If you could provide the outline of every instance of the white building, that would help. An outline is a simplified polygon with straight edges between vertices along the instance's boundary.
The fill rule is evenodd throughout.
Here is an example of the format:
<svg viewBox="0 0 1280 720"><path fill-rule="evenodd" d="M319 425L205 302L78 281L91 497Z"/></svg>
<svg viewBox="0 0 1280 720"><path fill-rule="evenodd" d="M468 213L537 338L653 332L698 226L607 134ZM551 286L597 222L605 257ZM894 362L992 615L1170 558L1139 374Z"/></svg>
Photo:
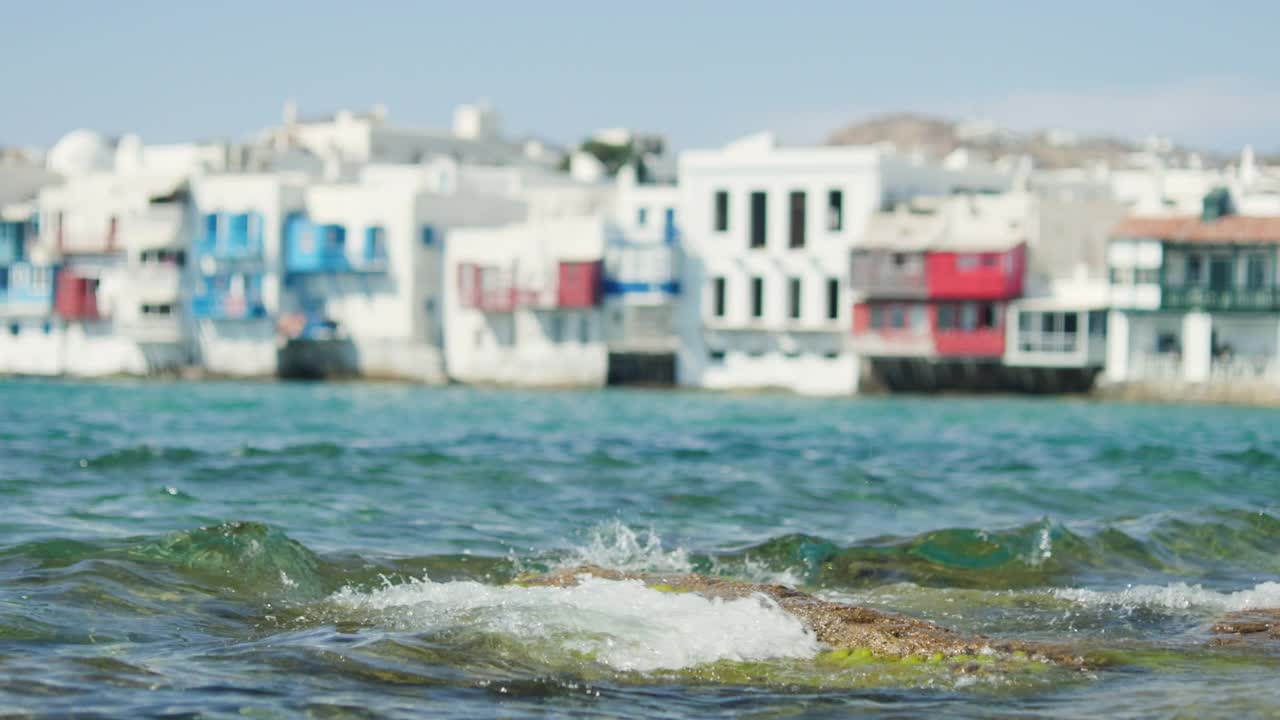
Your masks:
<svg viewBox="0 0 1280 720"><path fill-rule="evenodd" d="M235 377L273 377L277 371L277 324L283 301L284 220L305 209L305 191L311 180L307 175L288 173L239 173L203 176L193 183L193 204L198 218L190 252L193 265L191 311L199 362L211 374Z"/></svg>
<svg viewBox="0 0 1280 720"><path fill-rule="evenodd" d="M684 264L678 372L680 384L714 389L783 388L802 393L847 394L858 390L859 360L848 347L852 304L847 276L850 254L872 212L917 195L1003 190L1009 178L981 168L948 169L906 160L884 149L869 147L780 148L772 136L765 134L735 142L719 150L682 152L679 163Z"/></svg>
<svg viewBox="0 0 1280 720"><path fill-rule="evenodd" d="M284 271L289 289L285 312L300 313L300 340L338 340L350 347L351 374L442 383L445 379L442 352L444 318L441 305L442 275L442 245L461 228L490 226L517 221L525 216L525 204L510 198L472 192L458 183L458 165L446 159L418 166L369 165L356 182L319 184L307 189L305 214L286 219Z"/></svg>
<svg viewBox="0 0 1280 720"><path fill-rule="evenodd" d="M1280 216L1249 217L1223 212L1224 190L1206 197L1203 216L1132 217L1115 227L1108 252L1111 308L1108 331L1107 379L1114 383L1156 384L1165 388L1183 386L1275 389L1280 380Z"/></svg>
<svg viewBox="0 0 1280 720"><path fill-rule="evenodd" d="M300 117L295 104L289 103L285 108L281 126L264 130L259 140L268 141L277 149L303 148L317 156L352 163L391 163L414 164L437 157L451 158L459 162L499 165L553 166L558 158L541 148L508 140L501 135L501 126L497 113L486 105L464 105L455 110L453 130L397 127L389 123L387 107L379 105L364 114L343 110L328 116L309 118Z"/></svg>
<svg viewBox="0 0 1280 720"><path fill-rule="evenodd" d="M174 159L181 153L167 153L157 168L148 164L141 143L131 137L114 146L92 132L75 131L58 143L48 155L49 166L64 177L64 183L42 189L36 202L39 233L29 252L33 274L48 275L52 266L59 266L52 312L10 328L8 347L0 348L9 372L82 375L141 374L176 370L191 363L192 356L183 280L189 227L188 177L207 169L201 152L191 151L186 167Z"/></svg>
<svg viewBox="0 0 1280 720"><path fill-rule="evenodd" d="M605 384L608 355L601 310L602 264L610 228L602 218L592 216L536 220L495 228L453 230L445 240L444 295L446 368L450 379L466 383L545 387L597 387Z"/></svg>

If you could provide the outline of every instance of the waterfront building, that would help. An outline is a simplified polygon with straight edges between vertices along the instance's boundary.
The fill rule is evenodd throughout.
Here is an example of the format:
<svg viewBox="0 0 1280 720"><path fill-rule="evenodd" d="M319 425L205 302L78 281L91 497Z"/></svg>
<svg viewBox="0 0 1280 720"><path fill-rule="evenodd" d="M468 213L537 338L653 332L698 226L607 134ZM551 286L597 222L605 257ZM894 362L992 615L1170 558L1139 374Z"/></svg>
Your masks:
<svg viewBox="0 0 1280 720"><path fill-rule="evenodd" d="M876 383L894 389L930 390L957 387L973 389L1002 386L1007 329L1006 320L1011 302L1023 294L1028 249L1034 229L1034 198L1026 193L913 198L870 218L864 237L851 252L851 275L854 292L851 347L867 359L865 375Z"/></svg>
<svg viewBox="0 0 1280 720"><path fill-rule="evenodd" d="M306 189L305 210L286 217L284 231L285 325L295 328L283 353L281 372L288 375L346 375L408 379L435 383L444 382L443 347L445 318L441 306L443 272L442 245L457 228L498 225L523 219L526 207L515 199L472 192L458 182L458 163L440 159L420 165L368 165L354 182L318 183Z"/></svg>
<svg viewBox="0 0 1280 720"><path fill-rule="evenodd" d="M632 383L674 385L677 339L675 324L680 297L681 252L678 219L679 189L675 184L641 183L634 167L627 166L619 172L616 185L616 198L604 261L604 311L605 333L609 351L609 384Z"/></svg>
<svg viewBox="0 0 1280 720"><path fill-rule="evenodd" d="M114 144L89 131L75 131L60 141L48 154L48 167L63 177L63 182L40 190L31 227L39 228L27 245L29 266L17 275L29 283L29 290L43 294L52 288L53 304L42 314L30 314L23 323L11 325L9 345L1 354L9 358L7 371L36 374L105 375L175 371L190 364L192 353L184 295L187 239L190 229L188 178L216 166L219 155L200 146L164 146L149 151L136 137L126 136Z"/></svg>
<svg viewBox="0 0 1280 720"><path fill-rule="evenodd" d="M274 376L278 368L277 325L283 303L282 272L284 252L283 233L286 219L305 209L305 191L312 178L303 172L209 174L193 182L193 197L197 221L190 248L193 268L190 309L199 362L205 370L215 375L238 377Z"/></svg>
<svg viewBox="0 0 1280 720"><path fill-rule="evenodd" d="M603 324L604 257L611 228L599 215L530 220L500 227L456 229L446 237L444 251L444 293L446 370L451 379L465 383L544 387L599 387L606 382L608 351Z"/></svg>
<svg viewBox="0 0 1280 720"><path fill-rule="evenodd" d="M1008 187L1009 177L985 168L947 168L900 156L882 147L780 147L770 133L739 140L721 149L684 152L679 159L681 234L684 253L678 370L680 384L714 389L779 388L814 394L849 394L858 389L859 358L849 345L852 301L849 273L850 251L857 245L872 214L918 195L1000 191Z"/></svg>
<svg viewBox="0 0 1280 720"><path fill-rule="evenodd" d="M1280 216L1247 216L1235 214L1231 196L1224 188L1205 195L1201 214L1128 218L1113 228L1108 253L1111 309L1108 330L1107 379L1112 382L1165 385L1231 385L1238 388L1261 384L1271 386L1280 380L1280 281L1277 274L1280 257Z"/></svg>

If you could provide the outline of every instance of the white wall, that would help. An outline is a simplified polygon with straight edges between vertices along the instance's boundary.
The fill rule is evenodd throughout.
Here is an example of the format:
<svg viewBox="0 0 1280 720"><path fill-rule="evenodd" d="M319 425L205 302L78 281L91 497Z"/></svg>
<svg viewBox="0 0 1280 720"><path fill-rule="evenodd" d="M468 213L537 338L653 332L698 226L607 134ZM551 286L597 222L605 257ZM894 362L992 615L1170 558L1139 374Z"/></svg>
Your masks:
<svg viewBox="0 0 1280 720"><path fill-rule="evenodd" d="M603 257L607 226L600 218L574 218L517 224L496 228L461 228L452 230L446 238L444 272L445 353L448 376L460 382L528 386L602 386L607 374L607 351L600 308L570 309L548 308L544 309L518 308L511 312L489 312L461 306L458 290L458 267L464 263L518 268L517 276L528 278L555 273L559 262L593 261Z"/></svg>

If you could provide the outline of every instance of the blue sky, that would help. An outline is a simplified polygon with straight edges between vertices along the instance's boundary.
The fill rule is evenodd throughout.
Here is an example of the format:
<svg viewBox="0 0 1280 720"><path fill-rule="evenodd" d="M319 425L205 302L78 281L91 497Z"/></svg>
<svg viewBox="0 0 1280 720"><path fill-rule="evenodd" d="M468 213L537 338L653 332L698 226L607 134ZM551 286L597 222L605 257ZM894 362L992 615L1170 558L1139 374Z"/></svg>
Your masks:
<svg viewBox="0 0 1280 720"><path fill-rule="evenodd" d="M486 97L501 110L507 129L567 142L600 127L623 126L665 132L679 148L715 145L746 133L771 127L793 142L817 141L848 120L888 111L924 111L956 117L982 117L1016 129L1050 127L1133 136L1159 133L1200 147L1234 150L1247 141L1266 151L1280 151L1280 57L1275 48L1280 2L1216 3L1132 0L1057 2L813 2L802 0L759 2L493 2L226 0L216 2L5 2L0 37L0 144L49 144L71 129L87 126L107 133L138 132L149 142L243 135L278 121L284 100L295 98L304 114L386 103L396 124L446 127L454 104Z"/></svg>

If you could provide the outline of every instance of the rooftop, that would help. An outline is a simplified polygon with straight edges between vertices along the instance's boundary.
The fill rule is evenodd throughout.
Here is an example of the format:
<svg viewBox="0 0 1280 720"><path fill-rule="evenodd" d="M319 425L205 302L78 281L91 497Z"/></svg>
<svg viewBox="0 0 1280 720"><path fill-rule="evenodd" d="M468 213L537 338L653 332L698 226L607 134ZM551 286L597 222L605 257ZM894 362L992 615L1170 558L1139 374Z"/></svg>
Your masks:
<svg viewBox="0 0 1280 720"><path fill-rule="evenodd" d="M1280 216L1255 216L1229 215L1210 221L1204 221L1198 216L1146 217L1130 217L1118 224L1109 234L1114 238L1148 238L1187 243L1280 243Z"/></svg>

